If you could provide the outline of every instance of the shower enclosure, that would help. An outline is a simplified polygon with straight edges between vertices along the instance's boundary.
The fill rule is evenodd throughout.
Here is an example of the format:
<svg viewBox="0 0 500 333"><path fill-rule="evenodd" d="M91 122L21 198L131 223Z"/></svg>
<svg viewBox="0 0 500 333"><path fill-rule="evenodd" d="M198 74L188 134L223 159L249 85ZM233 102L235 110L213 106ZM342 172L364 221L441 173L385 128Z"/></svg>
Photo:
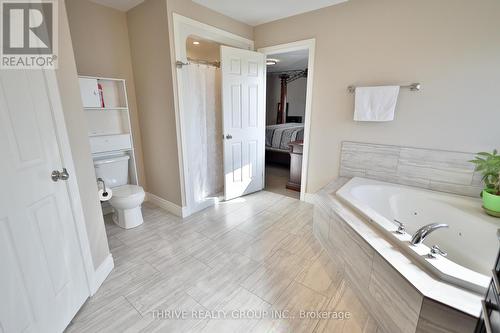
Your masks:
<svg viewBox="0 0 500 333"><path fill-rule="evenodd" d="M175 100L179 163L181 174L182 207L181 214L185 217L212 205L221 200L228 200L263 189L264 179L265 89L265 56L261 53L253 52L253 41L173 13L175 55L174 62L174 82L178 93Z"/></svg>
<svg viewBox="0 0 500 333"><path fill-rule="evenodd" d="M183 64L181 69L183 76L183 111L185 125L184 132L187 160L187 177L191 180L190 197L195 206L203 207L217 200L222 196L224 187L223 171L222 120L221 91L221 76L219 62L219 44L202 40L194 35L186 40L187 57L188 62Z"/></svg>

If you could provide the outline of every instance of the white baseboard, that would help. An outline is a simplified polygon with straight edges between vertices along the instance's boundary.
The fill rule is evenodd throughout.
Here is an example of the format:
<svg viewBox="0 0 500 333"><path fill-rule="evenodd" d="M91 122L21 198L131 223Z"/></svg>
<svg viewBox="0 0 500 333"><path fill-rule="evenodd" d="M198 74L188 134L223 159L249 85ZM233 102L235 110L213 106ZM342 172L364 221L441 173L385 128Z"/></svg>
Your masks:
<svg viewBox="0 0 500 333"><path fill-rule="evenodd" d="M114 267L114 263L111 252L108 256L100 265L95 271L91 289L91 296L95 294L99 288L111 272Z"/></svg>
<svg viewBox="0 0 500 333"><path fill-rule="evenodd" d="M159 197L151 193L147 192L146 195L146 201L148 201L164 209L177 216L182 217L186 217L187 215L187 207L182 207L175 204L169 201Z"/></svg>
<svg viewBox="0 0 500 333"><path fill-rule="evenodd" d="M207 197L209 198L205 198L205 200L196 204L194 204L191 208L187 207L189 206L183 207L183 217L187 217L198 212L203 210L209 207L211 207L215 205L222 200L218 197Z"/></svg>

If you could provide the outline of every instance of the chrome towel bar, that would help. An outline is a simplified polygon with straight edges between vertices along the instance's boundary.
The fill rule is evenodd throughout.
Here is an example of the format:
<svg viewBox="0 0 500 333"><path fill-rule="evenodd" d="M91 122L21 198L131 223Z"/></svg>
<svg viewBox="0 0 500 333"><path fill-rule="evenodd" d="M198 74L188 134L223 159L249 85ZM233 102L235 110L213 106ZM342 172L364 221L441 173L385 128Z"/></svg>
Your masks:
<svg viewBox="0 0 500 333"><path fill-rule="evenodd" d="M400 88L403 89L409 89L412 91L420 91L421 89L421 84L419 83L411 83L413 84L405 85L400 85ZM354 93L356 88L356 86L350 85L352 86L348 86L348 92L350 93Z"/></svg>

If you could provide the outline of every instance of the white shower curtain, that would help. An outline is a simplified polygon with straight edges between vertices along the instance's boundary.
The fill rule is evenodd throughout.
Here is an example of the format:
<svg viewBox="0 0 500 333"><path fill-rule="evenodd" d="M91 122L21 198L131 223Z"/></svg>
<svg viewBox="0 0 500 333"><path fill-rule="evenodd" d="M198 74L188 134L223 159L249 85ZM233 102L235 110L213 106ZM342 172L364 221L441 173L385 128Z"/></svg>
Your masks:
<svg viewBox="0 0 500 333"><path fill-rule="evenodd" d="M188 160L188 174L191 184L191 196L195 203L201 203L208 197L213 196L223 191L223 162L222 139L222 122L220 69L211 66L192 64L183 68L185 75L183 75L185 96L183 100L185 104L184 113Z"/></svg>

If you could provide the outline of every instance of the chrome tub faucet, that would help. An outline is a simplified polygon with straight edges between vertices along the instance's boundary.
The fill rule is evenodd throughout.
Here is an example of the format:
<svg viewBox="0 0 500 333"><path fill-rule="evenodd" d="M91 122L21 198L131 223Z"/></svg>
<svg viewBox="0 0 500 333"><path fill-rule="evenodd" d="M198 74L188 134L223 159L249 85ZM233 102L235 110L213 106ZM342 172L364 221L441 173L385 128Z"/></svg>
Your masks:
<svg viewBox="0 0 500 333"><path fill-rule="evenodd" d="M433 232L438 229L444 228L448 228L449 227L447 224L433 223L424 226L417 230L413 236L410 242L411 245L416 245L422 243L427 236Z"/></svg>

